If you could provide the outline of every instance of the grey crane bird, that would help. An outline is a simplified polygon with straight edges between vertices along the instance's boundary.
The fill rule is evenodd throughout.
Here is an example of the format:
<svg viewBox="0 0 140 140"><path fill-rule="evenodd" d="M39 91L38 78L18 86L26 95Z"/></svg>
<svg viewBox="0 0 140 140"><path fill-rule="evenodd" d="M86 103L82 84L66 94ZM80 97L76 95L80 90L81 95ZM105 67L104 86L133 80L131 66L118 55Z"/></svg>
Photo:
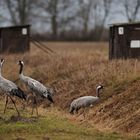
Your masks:
<svg viewBox="0 0 140 140"><path fill-rule="evenodd" d="M9 97L13 103L16 110L18 114L19 116L20 114L16 106L15 102L12 98L12 96L16 96L23 100L26 100L26 95L16 84L11 81L6 79L3 77L2 78L1 72L4 61L4 59L1 59L0 62L0 87L1 91L3 91L6 95L6 101L5 105L4 112L5 113L7 107L8 99Z"/></svg>
<svg viewBox="0 0 140 140"><path fill-rule="evenodd" d="M19 61L18 63L20 66L19 75L20 79L24 84L25 82L25 84L32 92L33 93L36 105L36 111L38 116L37 103L37 101L36 96L40 95L41 97L46 98L51 102L54 103L53 99L52 98L52 94L54 94L50 92L52 91L48 89L50 88L45 87L43 84L36 80L24 75L23 73L23 69L24 63L23 61ZM35 108L32 108L32 112L33 114L33 109Z"/></svg>
<svg viewBox="0 0 140 140"><path fill-rule="evenodd" d="M99 93L100 89L103 89L103 87L104 86L100 85L98 86L97 86L96 90L96 94L98 95L94 96L83 96L76 99L71 102L73 103L71 103L69 112L72 114L74 114L74 110L76 114L80 108L85 108L91 106L97 102L99 101L100 97L99 96L100 94Z"/></svg>

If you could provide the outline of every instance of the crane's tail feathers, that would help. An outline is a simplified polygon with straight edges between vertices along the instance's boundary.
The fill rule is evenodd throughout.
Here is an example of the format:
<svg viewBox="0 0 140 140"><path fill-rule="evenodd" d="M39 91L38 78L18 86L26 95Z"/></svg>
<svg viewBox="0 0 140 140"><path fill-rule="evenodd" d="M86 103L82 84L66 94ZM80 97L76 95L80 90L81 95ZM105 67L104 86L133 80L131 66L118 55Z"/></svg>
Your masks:
<svg viewBox="0 0 140 140"><path fill-rule="evenodd" d="M52 100L51 94L50 96L48 93L47 98L50 102L54 103L53 98Z"/></svg>
<svg viewBox="0 0 140 140"><path fill-rule="evenodd" d="M27 96L20 88L16 89L11 90L11 94L20 98L26 100Z"/></svg>
<svg viewBox="0 0 140 140"><path fill-rule="evenodd" d="M52 96L53 96L51 92L48 90L46 91L45 92L42 96L44 99L44 97L48 99L50 102L54 103Z"/></svg>
<svg viewBox="0 0 140 140"><path fill-rule="evenodd" d="M75 111L74 107L70 107L69 113L72 114L74 114L74 109Z"/></svg>

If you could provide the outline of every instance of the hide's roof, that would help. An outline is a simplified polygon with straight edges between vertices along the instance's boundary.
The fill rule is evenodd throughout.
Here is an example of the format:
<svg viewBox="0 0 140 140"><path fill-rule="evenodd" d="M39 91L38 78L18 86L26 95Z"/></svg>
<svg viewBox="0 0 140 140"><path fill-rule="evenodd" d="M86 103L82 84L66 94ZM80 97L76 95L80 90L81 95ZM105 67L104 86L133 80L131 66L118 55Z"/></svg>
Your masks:
<svg viewBox="0 0 140 140"><path fill-rule="evenodd" d="M108 25L110 26L127 26L131 25L129 26L136 25L140 25L140 21L136 22L132 22L128 23L114 23Z"/></svg>
<svg viewBox="0 0 140 140"><path fill-rule="evenodd" d="M19 28L31 26L32 25L26 24L28 25L20 25L10 26L0 27L0 29L6 29L15 28Z"/></svg>

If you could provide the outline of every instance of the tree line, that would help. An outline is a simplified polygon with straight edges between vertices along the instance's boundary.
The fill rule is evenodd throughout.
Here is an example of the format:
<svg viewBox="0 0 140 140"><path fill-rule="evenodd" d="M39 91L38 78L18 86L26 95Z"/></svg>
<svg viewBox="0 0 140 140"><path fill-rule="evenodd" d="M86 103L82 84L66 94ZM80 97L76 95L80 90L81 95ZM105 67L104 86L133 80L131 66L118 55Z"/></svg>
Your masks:
<svg viewBox="0 0 140 140"><path fill-rule="evenodd" d="M140 20L139 14L140 4L140 0L83 0L0 0L0 7L1 10L0 15L0 24L7 23L14 25L29 24L33 25L33 29L32 33L34 37L42 39L53 40L92 40L98 41L103 40L108 40L108 29L107 24L110 23L110 20L115 19L116 16L124 18L126 22L132 22ZM121 23L121 18L120 21Z"/></svg>

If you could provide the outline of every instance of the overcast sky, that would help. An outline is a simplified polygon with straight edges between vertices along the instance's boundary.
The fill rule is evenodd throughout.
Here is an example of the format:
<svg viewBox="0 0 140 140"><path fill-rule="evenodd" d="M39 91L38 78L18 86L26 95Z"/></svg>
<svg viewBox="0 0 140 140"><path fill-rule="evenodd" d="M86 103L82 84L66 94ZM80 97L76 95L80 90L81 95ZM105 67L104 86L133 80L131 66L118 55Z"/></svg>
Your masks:
<svg viewBox="0 0 140 140"><path fill-rule="evenodd" d="M125 16L121 15L123 14L119 12L121 8L122 7L114 5L111 12L110 16L107 18L105 26L108 27L109 27L110 24L117 23L122 23L127 22L127 18L126 20ZM32 24L32 29L37 31L38 32L46 32L50 29L50 25L45 22L41 22L38 18L38 20L35 20ZM6 7L1 7L1 9L0 10L2 15L4 15L3 18L4 16L5 20L1 19L0 22L0 26L11 26L11 24L9 20L7 20L11 18L10 17L8 11L7 12ZM89 28L92 27L93 27L94 22L94 18L93 20L91 19L89 24ZM80 23L73 22L73 24L78 24ZM64 14L67 16L68 13L61 13ZM80 25L76 25L79 27L80 27ZM87 2L87 0L84 1ZM41 13L42 15L44 14L42 13Z"/></svg>

